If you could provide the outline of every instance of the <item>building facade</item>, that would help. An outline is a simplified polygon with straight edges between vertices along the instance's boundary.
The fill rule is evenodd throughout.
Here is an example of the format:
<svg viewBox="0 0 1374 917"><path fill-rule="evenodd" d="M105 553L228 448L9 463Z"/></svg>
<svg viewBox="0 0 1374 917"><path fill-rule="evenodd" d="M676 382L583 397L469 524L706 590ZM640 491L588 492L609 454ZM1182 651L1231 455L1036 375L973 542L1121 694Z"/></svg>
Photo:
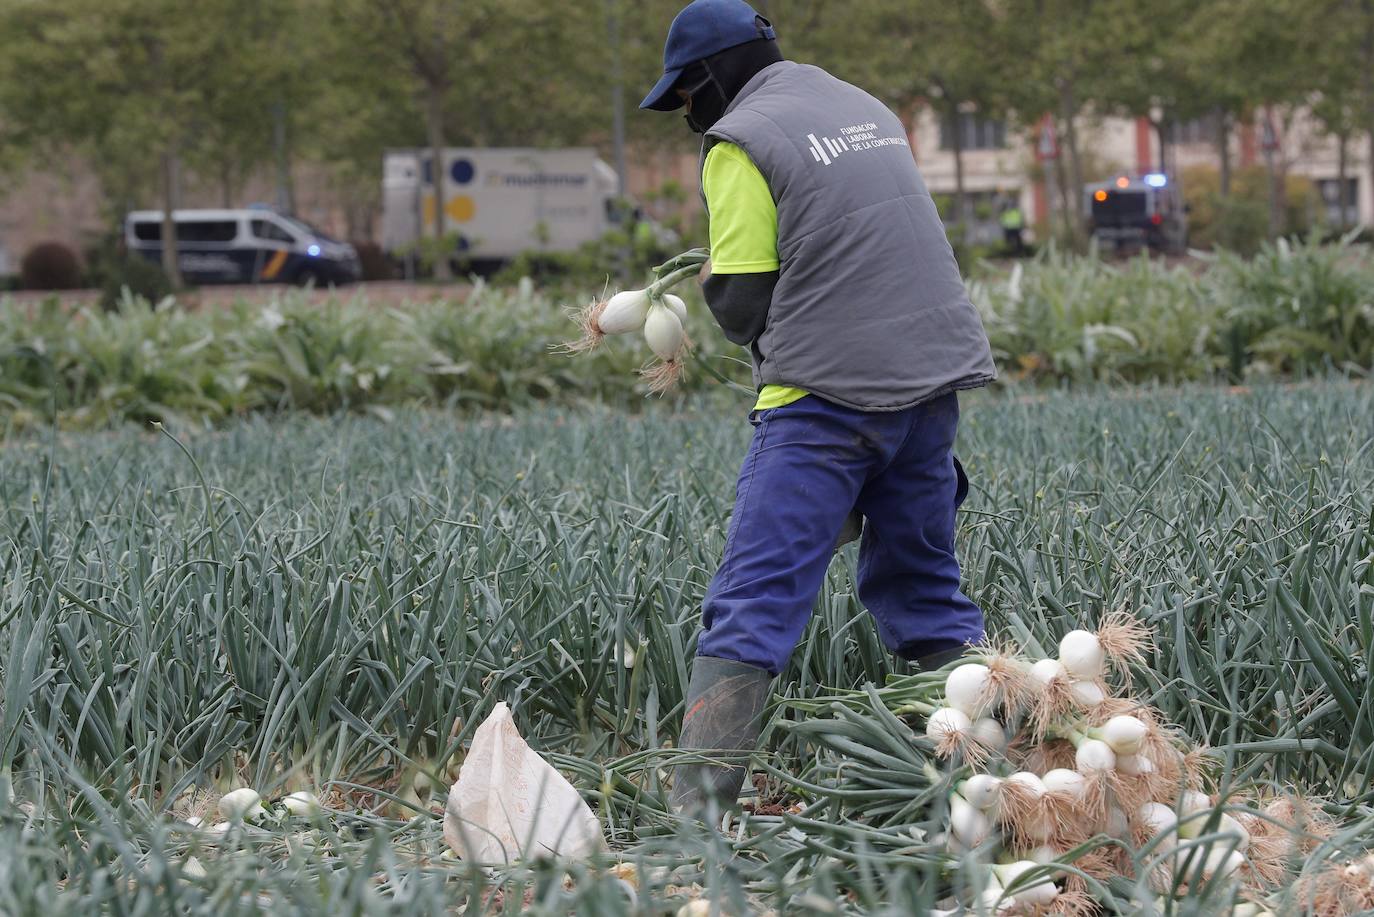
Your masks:
<svg viewBox="0 0 1374 917"><path fill-rule="evenodd" d="M1011 130L1005 122L983 119L972 113L963 114L956 124L945 121L928 107L915 113L911 130L912 149L936 200L952 198L956 191L955 130L963 150L964 185L975 241L989 241L997 235L996 214L1012 200L1017 203L1030 224L1046 222L1054 197L1045 180L1046 164L1041 155L1063 145L1055 137L1046 138L1041 130ZM1273 155L1289 175L1309 178L1317 191L1324 212L1312 215L1327 225L1374 225L1374 181L1370 181L1371 143L1367 136L1356 137L1347 145L1345 219L1341 220L1340 149L1337 140L1324 134L1315 120L1300 110L1266 128L1264 116L1232 128L1229 139L1230 160L1236 170L1265 165L1266 155ZM1195 167L1220 168L1219 135L1216 124L1207 119L1176 125L1167 152L1169 163L1165 169L1158 133L1146 118L1085 117L1076 124L1085 183L1123 174L1142 175L1163 170L1180 177Z"/></svg>
<svg viewBox="0 0 1374 917"><path fill-rule="evenodd" d="M910 117L911 148L931 190L948 215L957 187L954 150L956 137L962 146L968 239L970 244L995 244L1001 237L999 215L1012 202L1018 204L1029 228L1046 221L1057 198L1043 176L1051 172L1040 159L1043 135L969 113L951 124L924 107ZM38 242L55 240L80 251L112 228L113 218L95 175L79 157L58 157L0 182L0 276L18 272L21 256ZM1266 129L1261 117L1230 131L1231 162L1237 170L1264 165L1266 155L1274 155L1290 175L1311 179L1324 212L1309 215L1331 227L1350 223L1374 227L1374 183L1370 177L1371 145L1368 137L1358 137L1347 146L1345 220L1340 218L1339 145L1300 111ZM372 239L381 181L380 162L375 196L319 167L303 164L293 172L297 215L339 237ZM1158 134L1146 119L1083 118L1077 125L1085 183L1122 174L1140 175L1162 169ZM683 217L686 226L700 209L697 153L676 150L643 151L631 158L628 189L659 220ZM1219 167L1216 126L1202 121L1177 126L1169 148L1170 172L1180 176L1196 166ZM274 189L270 174L251 177L231 193L188 175L181 194L182 206L223 206L273 200ZM156 208L156 200L138 202ZM1265 138L1276 138L1267 150Z"/></svg>

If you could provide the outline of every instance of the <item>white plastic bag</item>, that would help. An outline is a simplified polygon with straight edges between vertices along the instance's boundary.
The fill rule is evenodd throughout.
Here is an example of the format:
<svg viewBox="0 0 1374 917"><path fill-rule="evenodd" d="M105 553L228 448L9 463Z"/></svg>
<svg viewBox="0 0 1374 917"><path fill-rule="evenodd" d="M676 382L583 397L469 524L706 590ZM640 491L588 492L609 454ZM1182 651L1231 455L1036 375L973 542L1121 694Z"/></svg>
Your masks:
<svg viewBox="0 0 1374 917"><path fill-rule="evenodd" d="M506 703L499 703L474 734L472 745L448 797L444 820L444 839L459 857L480 864L504 864L515 860L551 856L574 858L586 857L604 846L598 820L573 786L523 740L514 723Z"/></svg>

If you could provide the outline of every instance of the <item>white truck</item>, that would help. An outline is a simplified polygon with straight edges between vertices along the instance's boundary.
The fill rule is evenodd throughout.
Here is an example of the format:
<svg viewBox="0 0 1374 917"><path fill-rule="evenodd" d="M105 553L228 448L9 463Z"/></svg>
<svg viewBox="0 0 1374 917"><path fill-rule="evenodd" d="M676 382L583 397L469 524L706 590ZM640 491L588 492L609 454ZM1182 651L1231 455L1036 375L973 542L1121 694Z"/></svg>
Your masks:
<svg viewBox="0 0 1374 917"><path fill-rule="evenodd" d="M617 223L617 175L591 148L548 150L529 148L444 149L442 154L445 233L457 236L458 253L475 262L500 263L527 251L568 252L603 235ZM430 151L426 149L388 150L384 158L382 245L388 253L402 258L414 252L417 240L435 237L436 201Z"/></svg>

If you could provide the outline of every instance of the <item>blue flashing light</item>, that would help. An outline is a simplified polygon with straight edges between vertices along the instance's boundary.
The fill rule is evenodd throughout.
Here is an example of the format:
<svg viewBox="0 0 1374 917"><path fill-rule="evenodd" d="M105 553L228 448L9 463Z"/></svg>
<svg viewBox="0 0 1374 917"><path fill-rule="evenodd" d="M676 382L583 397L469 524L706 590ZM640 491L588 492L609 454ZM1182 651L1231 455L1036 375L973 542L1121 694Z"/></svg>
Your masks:
<svg viewBox="0 0 1374 917"><path fill-rule="evenodd" d="M1154 188L1163 188L1167 186L1168 182L1167 176L1161 173L1153 173L1145 176L1144 180L1147 185Z"/></svg>
<svg viewBox="0 0 1374 917"><path fill-rule="evenodd" d="M312 243L307 249L308 254L313 257L318 257L321 253L321 247Z"/></svg>

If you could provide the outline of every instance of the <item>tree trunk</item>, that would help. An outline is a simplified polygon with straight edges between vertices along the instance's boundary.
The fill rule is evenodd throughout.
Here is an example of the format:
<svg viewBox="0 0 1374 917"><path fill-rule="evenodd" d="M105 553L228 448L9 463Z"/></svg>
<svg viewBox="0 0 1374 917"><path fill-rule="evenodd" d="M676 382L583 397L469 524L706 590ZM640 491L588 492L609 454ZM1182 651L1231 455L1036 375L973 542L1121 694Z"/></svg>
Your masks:
<svg viewBox="0 0 1374 917"><path fill-rule="evenodd" d="M967 226L968 214L964 152L964 139L962 133L962 122L957 102L951 104L953 133L952 142L952 150L954 159L956 187L955 204L955 223L962 230Z"/></svg>
<svg viewBox="0 0 1374 917"><path fill-rule="evenodd" d="M1073 81L1064 79L1060 84L1061 118L1064 124L1064 137L1068 155L1067 162L1068 172L1067 177L1066 200L1077 201L1083 190L1083 175L1075 120L1078 109ZM1081 207L1076 205L1066 208L1066 214L1069 218L1071 238L1075 246L1080 245L1082 228Z"/></svg>
<svg viewBox="0 0 1374 917"><path fill-rule="evenodd" d="M1170 129L1170 122L1166 114L1158 121L1151 121L1157 135L1159 146L1159 154L1160 158L1157 171L1164 173L1169 173L1169 158L1171 150L1170 146L1172 137Z"/></svg>
<svg viewBox="0 0 1374 917"><path fill-rule="evenodd" d="M220 174L219 178L221 202L221 206L226 209L234 208L233 196L234 198L232 174L233 165L230 159L226 157L220 161Z"/></svg>
<svg viewBox="0 0 1374 917"><path fill-rule="evenodd" d="M161 157L161 173L163 216L161 237L162 267L172 289L179 290L183 287L183 280L179 267L176 228L174 216L178 199L178 176L179 162L176 150L168 149Z"/></svg>
<svg viewBox="0 0 1374 917"><path fill-rule="evenodd" d="M1374 189L1374 0L1362 0L1361 7L1364 30L1362 45L1363 67L1362 81L1366 120L1366 133L1369 144L1369 156L1366 164L1368 168L1370 186ZM1357 220L1359 219L1357 203Z"/></svg>
<svg viewBox="0 0 1374 917"><path fill-rule="evenodd" d="M1349 146L1350 138L1347 130L1342 130L1337 138L1338 144L1338 174L1337 179L1339 208L1338 213L1339 230L1343 233L1351 226L1348 209L1348 200L1347 195Z"/></svg>
<svg viewBox="0 0 1374 917"><path fill-rule="evenodd" d="M1269 178L1269 227L1271 237L1277 238L1283 234L1285 228L1286 192L1285 176L1280 166L1279 136L1277 128L1274 124L1271 110L1265 109L1265 128L1263 132L1264 157Z"/></svg>
<svg viewBox="0 0 1374 917"><path fill-rule="evenodd" d="M1269 222L1270 236L1276 238L1283 235L1285 227L1285 185L1283 176L1277 164L1277 157L1274 151L1266 151L1265 158L1270 180L1269 202L1270 206Z"/></svg>
<svg viewBox="0 0 1374 917"><path fill-rule="evenodd" d="M1073 191L1066 167L1065 157L1061 154L1053 159L1053 168L1060 199L1060 214L1069 247L1075 249L1079 246L1078 227L1080 223L1078 195Z"/></svg>
<svg viewBox="0 0 1374 917"><path fill-rule="evenodd" d="M452 272L449 261L451 253L447 250L445 226L446 221L445 170L443 162L444 134L443 86L432 82L427 87L427 125L431 156L431 175L433 180L435 208L434 240L435 244L434 261L434 275L436 280L445 281L452 279Z"/></svg>
<svg viewBox="0 0 1374 917"><path fill-rule="evenodd" d="M296 205L291 166L290 135L285 105L280 99L273 103L273 132L276 206L287 214L296 214Z"/></svg>
<svg viewBox="0 0 1374 917"><path fill-rule="evenodd" d="M1228 113L1219 107L1216 112L1217 126L1217 149L1219 161L1219 195L1224 200L1230 197L1232 181L1232 165L1229 146L1230 134L1230 122Z"/></svg>

